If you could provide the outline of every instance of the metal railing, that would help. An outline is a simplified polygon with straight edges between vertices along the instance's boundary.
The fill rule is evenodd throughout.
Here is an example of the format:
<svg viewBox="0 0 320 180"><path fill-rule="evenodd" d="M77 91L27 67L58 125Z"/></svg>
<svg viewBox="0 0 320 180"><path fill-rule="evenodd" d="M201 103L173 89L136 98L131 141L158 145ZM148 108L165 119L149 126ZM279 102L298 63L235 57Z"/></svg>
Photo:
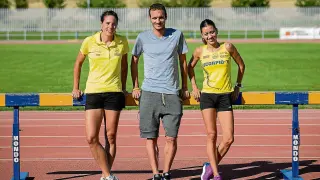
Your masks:
<svg viewBox="0 0 320 180"><path fill-rule="evenodd" d="M221 32L225 32L231 36L238 36L237 31L245 36L239 38L250 38L249 34L245 35L246 32L254 32L260 35L258 38L269 38L265 34L272 34L272 37L277 38L275 32L278 32L281 27L319 27L320 23L320 8L167 8L168 14L167 27L172 27L187 32L192 32L193 36L189 38L196 38L199 30L199 25L201 21L207 18L212 19L216 24L218 28ZM77 38L76 33L88 33L100 30L100 16L105 9L81 9L77 8L73 9L0 9L0 40L21 39L29 40L32 33L39 33L35 35L38 39L45 39L48 37L55 37L47 39L62 39L65 37L69 37L68 33L72 34L72 38ZM119 8L114 10L118 13L119 19L119 23L118 30L132 39L130 34L143 31L151 28L148 16L148 9L144 8Z"/></svg>

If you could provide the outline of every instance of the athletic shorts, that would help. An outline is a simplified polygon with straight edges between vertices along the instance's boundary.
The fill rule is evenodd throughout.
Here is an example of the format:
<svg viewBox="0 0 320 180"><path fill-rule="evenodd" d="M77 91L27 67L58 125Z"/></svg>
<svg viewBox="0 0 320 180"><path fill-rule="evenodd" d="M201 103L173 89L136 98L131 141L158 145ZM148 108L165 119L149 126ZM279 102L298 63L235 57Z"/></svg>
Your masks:
<svg viewBox="0 0 320 180"><path fill-rule="evenodd" d="M182 110L182 102L181 98L177 95L173 94L166 94L150 92L146 91L142 91L139 104L140 116L140 134L141 138L155 138L159 137L159 133L160 119L162 120L162 123L165 130L165 136L170 137L177 137L179 129L182 116L183 115Z"/></svg>
<svg viewBox="0 0 320 180"><path fill-rule="evenodd" d="M86 94L86 97L85 110L94 109L101 109L110 110L121 111L125 106L125 96L123 92L107 92L103 93L90 93Z"/></svg>
<svg viewBox="0 0 320 180"><path fill-rule="evenodd" d="M201 110L211 108L215 108L217 112L222 111L232 111L232 100L231 93L218 94L212 93L201 93L200 98L200 108Z"/></svg>

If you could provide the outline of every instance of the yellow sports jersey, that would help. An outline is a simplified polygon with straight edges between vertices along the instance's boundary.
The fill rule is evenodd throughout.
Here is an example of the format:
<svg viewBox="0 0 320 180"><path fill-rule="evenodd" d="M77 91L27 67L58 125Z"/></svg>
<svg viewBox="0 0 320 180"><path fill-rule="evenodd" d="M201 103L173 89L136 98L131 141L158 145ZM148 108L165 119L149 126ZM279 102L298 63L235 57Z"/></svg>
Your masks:
<svg viewBox="0 0 320 180"><path fill-rule="evenodd" d="M91 93L114 92L122 92L121 73L121 64L122 56L128 53L128 43L126 38L119 35L115 35L114 39L108 47L104 42L101 42L100 37L101 32L97 32L97 33L93 35L86 38L83 42L80 50L82 54L88 56L90 69L86 85L85 93Z"/></svg>
<svg viewBox="0 0 320 180"><path fill-rule="evenodd" d="M209 93L226 93L234 91L232 86L231 79L231 56L225 46L224 42L217 51L213 52L208 51L207 46L208 45L204 45L202 48L202 53L200 57L201 64L203 69L204 79L203 85L202 92Z"/></svg>

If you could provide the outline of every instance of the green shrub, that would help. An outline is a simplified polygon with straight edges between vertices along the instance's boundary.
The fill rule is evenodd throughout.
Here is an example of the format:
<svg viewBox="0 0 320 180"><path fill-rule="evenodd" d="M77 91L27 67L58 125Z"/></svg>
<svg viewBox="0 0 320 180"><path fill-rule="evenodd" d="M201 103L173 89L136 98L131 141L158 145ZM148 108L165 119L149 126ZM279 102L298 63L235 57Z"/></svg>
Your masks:
<svg viewBox="0 0 320 180"><path fill-rule="evenodd" d="M296 0L296 1L295 5L299 7L319 7L320 5L320 0Z"/></svg>
<svg viewBox="0 0 320 180"><path fill-rule="evenodd" d="M233 7L269 7L269 1L271 0L232 0L231 5Z"/></svg>
<svg viewBox="0 0 320 180"><path fill-rule="evenodd" d="M43 0L44 3L47 8L64 8L66 6L65 1L66 0Z"/></svg>
<svg viewBox="0 0 320 180"><path fill-rule="evenodd" d="M0 0L0 8L10 8L11 4L9 0Z"/></svg>
<svg viewBox="0 0 320 180"><path fill-rule="evenodd" d="M16 8L28 8L28 4L27 0L15 0Z"/></svg>
<svg viewBox="0 0 320 180"><path fill-rule="evenodd" d="M90 8L121 8L126 7L126 4L122 2L124 1L122 0L91 0L90 3ZM77 1L77 6L81 8L87 8L87 0L79 0L81 1Z"/></svg>
<svg viewBox="0 0 320 180"><path fill-rule="evenodd" d="M166 7L210 7L211 5L212 0L139 0L138 2L138 6L141 7L149 7L151 4L156 3L160 3L164 5Z"/></svg>

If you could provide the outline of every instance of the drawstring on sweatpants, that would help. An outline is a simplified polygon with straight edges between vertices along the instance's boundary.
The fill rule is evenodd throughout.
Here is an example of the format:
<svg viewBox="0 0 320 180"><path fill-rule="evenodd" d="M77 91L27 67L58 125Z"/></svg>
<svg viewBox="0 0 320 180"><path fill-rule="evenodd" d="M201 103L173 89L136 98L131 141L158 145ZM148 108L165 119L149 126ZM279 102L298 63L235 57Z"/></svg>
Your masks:
<svg viewBox="0 0 320 180"><path fill-rule="evenodd" d="M163 93L161 93L162 97L162 103L165 107L165 97Z"/></svg>

